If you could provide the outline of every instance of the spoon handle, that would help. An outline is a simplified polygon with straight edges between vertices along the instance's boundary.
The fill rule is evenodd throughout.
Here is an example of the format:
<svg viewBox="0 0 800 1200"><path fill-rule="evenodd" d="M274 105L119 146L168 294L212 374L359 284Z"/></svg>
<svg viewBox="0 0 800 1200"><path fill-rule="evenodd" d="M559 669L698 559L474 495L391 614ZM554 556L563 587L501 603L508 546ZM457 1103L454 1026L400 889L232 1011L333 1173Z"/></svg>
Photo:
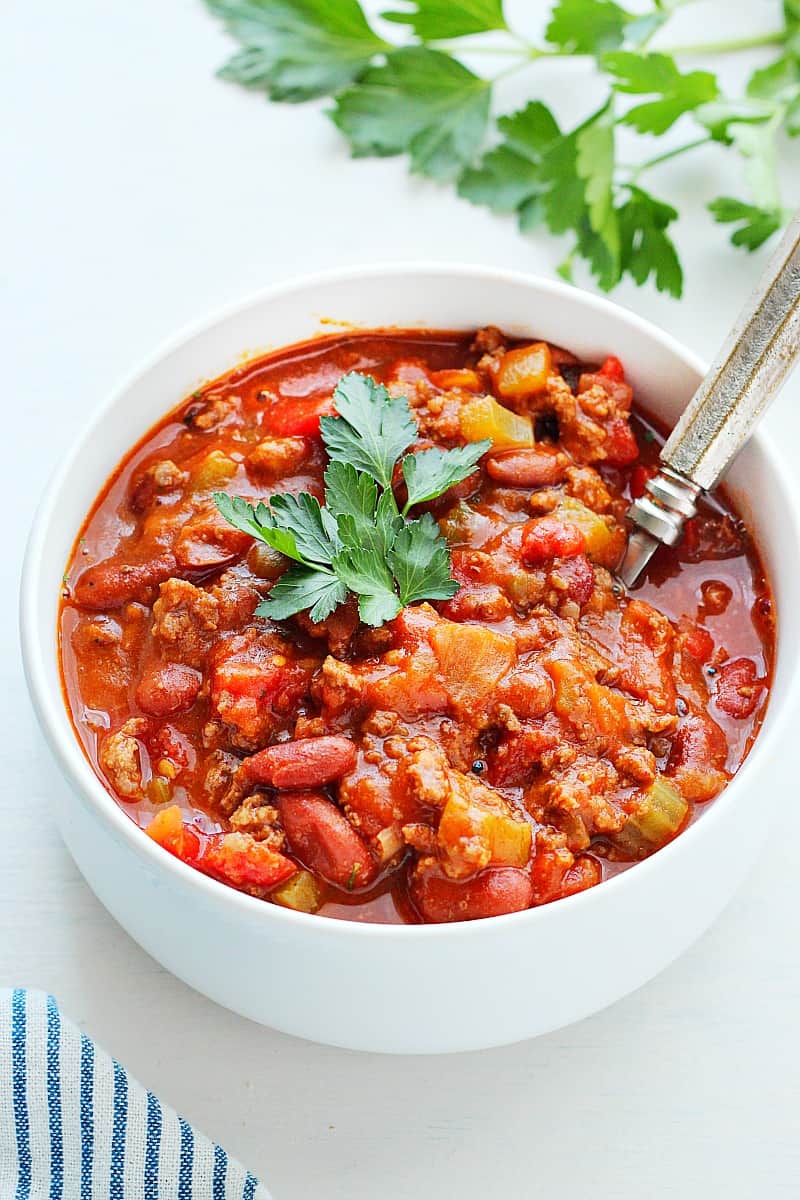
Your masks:
<svg viewBox="0 0 800 1200"><path fill-rule="evenodd" d="M800 211L793 218L762 277L710 369L660 453L662 462L698 488L707 491L715 486L745 442L791 370L800 352Z"/></svg>

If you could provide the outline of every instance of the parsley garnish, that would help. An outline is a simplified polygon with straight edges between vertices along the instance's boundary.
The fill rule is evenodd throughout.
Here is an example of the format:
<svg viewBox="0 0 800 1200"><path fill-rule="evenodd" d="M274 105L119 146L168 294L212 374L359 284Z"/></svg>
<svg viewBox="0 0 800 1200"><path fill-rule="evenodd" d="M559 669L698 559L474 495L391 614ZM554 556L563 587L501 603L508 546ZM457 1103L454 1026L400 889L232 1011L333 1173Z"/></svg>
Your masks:
<svg viewBox="0 0 800 1200"><path fill-rule="evenodd" d="M357 156L407 154L412 172L454 183L460 195L497 213L514 214L524 235L569 235L572 245L559 271L570 278L577 259L585 262L601 287L609 291L627 276L639 285L651 278L658 290L680 297L684 275L671 232L678 210L642 184L642 176L683 155L723 149L741 162L745 198L703 196L714 220L731 227L731 243L752 251L777 232L789 216L779 189L779 159L788 138L800 135L800 0L783 0L781 28L754 28L752 35L700 46L648 49L655 34L665 43L665 28L683 0L640 0L634 12L616 0L552 0L543 38L533 43L510 24L511 5L503 0L391 0L381 16L406 38L389 42L375 30L358 0L205 0L242 46L220 73L243 86L264 91L273 100L296 102L331 96L329 114ZM596 90L587 73L599 72L607 87L601 105L566 129L539 98L548 75L537 76L538 64L571 57L586 61L586 93ZM751 74L743 95L727 92L707 63L695 70L698 58L775 45L774 60ZM499 116L495 83L514 72L525 72L520 109ZM651 153L652 139L684 128L689 136L677 136L663 153ZM472 65L499 58L505 66L490 76ZM633 152L617 153L620 129ZM719 173L713 158L705 175L711 182Z"/></svg>
<svg viewBox="0 0 800 1200"><path fill-rule="evenodd" d="M357 596L360 619L375 627L396 616L403 607L423 599L446 599L455 594L459 585L451 578L449 550L429 512L413 520L408 515L413 506L434 499L468 476L492 443L483 441L448 450L432 449L406 454L417 438L417 428L406 398L394 397L371 377L353 372L343 377L334 393L336 415L321 418L321 435L330 459L325 475L325 505L307 493L274 495L267 503L252 504L220 492L213 499L228 523L286 555L293 562L255 612L278 621L308 609L312 620L323 621L352 593ZM402 512L398 506L392 486L398 462L407 493Z"/></svg>

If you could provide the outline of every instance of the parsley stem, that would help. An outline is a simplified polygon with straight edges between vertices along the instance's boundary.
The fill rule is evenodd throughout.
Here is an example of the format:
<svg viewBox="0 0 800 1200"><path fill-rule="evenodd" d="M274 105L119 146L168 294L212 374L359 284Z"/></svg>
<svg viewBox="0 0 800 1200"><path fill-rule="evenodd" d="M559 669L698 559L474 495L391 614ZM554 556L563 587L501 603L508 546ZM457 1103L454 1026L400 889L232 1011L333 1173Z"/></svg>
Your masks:
<svg viewBox="0 0 800 1200"><path fill-rule="evenodd" d="M641 163L628 168L631 172L631 178L634 182L641 173L691 150L707 144L713 140L710 135L707 135L683 144Z"/></svg>
<svg viewBox="0 0 800 1200"><path fill-rule="evenodd" d="M510 46L498 46L484 45L471 47L461 42L438 41L432 44L436 50L461 56L486 56L490 57L511 56L525 61L532 60L546 55L550 52L541 50L530 44L518 39L517 44Z"/></svg>
<svg viewBox="0 0 800 1200"><path fill-rule="evenodd" d="M666 47L665 52L674 55L707 55L731 53L762 47L775 46L783 46L786 41L786 31L774 31L741 38L674 47Z"/></svg>

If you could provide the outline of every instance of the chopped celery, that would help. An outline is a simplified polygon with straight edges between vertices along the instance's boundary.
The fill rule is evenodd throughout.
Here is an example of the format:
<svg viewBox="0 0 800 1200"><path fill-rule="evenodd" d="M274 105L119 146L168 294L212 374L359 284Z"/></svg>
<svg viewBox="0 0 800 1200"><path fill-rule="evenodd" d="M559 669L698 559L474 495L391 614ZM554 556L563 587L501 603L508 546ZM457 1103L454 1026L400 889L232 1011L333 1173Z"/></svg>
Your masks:
<svg viewBox="0 0 800 1200"><path fill-rule="evenodd" d="M685 820L688 810L688 803L672 784L661 776L657 776L653 783L640 794L637 810L631 815L620 833L613 836L615 847L634 858L641 858L663 846L675 836Z"/></svg>
<svg viewBox="0 0 800 1200"><path fill-rule="evenodd" d="M162 776L158 775L151 778L146 788L148 798L154 804L167 804L171 799L170 781Z"/></svg>
<svg viewBox="0 0 800 1200"><path fill-rule="evenodd" d="M270 899L283 906L298 911L313 913L319 909L322 901L321 890L315 878L310 872L300 869L284 883L270 893Z"/></svg>

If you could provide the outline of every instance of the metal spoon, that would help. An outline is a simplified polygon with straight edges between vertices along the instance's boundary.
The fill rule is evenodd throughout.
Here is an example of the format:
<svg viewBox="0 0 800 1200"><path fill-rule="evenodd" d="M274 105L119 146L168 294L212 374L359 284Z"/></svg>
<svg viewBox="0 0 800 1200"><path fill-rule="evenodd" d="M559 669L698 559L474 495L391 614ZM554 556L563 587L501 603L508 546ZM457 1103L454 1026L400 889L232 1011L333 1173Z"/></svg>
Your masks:
<svg viewBox="0 0 800 1200"><path fill-rule="evenodd" d="M708 372L661 451L661 470L646 484L646 494L634 501L627 513L634 525L619 575L628 588L634 584L660 544L673 545L679 539L686 519L695 516L698 496L713 489L747 440L794 366L800 352L800 210L792 220L764 274Z"/></svg>

